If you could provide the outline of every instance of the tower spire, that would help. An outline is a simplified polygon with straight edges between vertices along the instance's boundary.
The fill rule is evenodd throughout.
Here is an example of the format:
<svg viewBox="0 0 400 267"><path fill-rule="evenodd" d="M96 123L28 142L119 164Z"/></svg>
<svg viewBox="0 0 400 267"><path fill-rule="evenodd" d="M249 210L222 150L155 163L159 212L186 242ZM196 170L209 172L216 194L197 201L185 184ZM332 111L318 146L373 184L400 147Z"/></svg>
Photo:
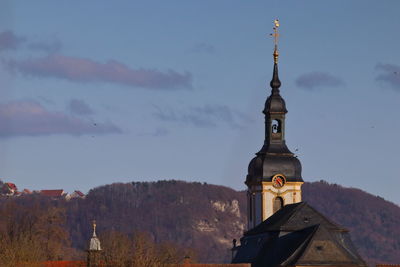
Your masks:
<svg viewBox="0 0 400 267"><path fill-rule="evenodd" d="M273 33L270 35L274 37L274 50L273 54L274 62L273 76L270 85L272 89L272 93L275 94L279 94L279 89L281 85L278 74L278 61L279 55L278 48L279 34L278 29L280 25L279 20L275 18L274 22Z"/></svg>

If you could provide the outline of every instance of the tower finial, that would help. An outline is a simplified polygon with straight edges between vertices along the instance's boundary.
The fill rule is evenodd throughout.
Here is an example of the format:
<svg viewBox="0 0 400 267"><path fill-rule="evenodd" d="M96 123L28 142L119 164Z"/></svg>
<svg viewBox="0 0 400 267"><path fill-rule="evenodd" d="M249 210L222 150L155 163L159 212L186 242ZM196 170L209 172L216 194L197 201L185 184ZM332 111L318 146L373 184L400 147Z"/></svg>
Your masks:
<svg viewBox="0 0 400 267"><path fill-rule="evenodd" d="M272 93L275 94L279 94L279 88L281 85L278 74L278 59L279 55L278 50L278 37L279 39L278 27L280 26L279 21L280 20L276 19L274 21L274 28L273 26L274 33L273 33L270 35L274 37L274 51L273 55L274 59L274 67L272 81L271 79L270 85L272 88Z"/></svg>
<svg viewBox="0 0 400 267"><path fill-rule="evenodd" d="M270 35L274 37L274 51L273 55L274 59L274 63L277 64L279 55L278 50L278 46L279 34L278 29L280 25L278 19L275 19L274 22L274 28L273 26L274 33L273 33Z"/></svg>

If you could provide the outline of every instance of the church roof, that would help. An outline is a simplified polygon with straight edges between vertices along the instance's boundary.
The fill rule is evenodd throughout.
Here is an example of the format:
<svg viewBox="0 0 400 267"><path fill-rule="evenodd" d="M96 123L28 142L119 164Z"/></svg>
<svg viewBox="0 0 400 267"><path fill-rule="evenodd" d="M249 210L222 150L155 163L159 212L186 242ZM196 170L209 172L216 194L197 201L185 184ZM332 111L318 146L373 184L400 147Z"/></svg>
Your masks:
<svg viewBox="0 0 400 267"><path fill-rule="evenodd" d="M270 231L294 231L298 230L314 225L323 225L329 229L340 231L347 231L346 229L336 224L328 219L323 215L310 206L305 202L300 202L298 203L285 205L284 207L275 213L270 217L252 229L246 232L245 236L253 235L263 233Z"/></svg>
<svg viewBox="0 0 400 267"><path fill-rule="evenodd" d="M352 266L366 266L364 262L358 254L351 241L348 231L344 228L332 222L305 202L287 205L266 220L247 232L241 240L241 245L236 248L237 253L232 263L240 263L245 262L252 263L254 267L296 266L301 265Z"/></svg>

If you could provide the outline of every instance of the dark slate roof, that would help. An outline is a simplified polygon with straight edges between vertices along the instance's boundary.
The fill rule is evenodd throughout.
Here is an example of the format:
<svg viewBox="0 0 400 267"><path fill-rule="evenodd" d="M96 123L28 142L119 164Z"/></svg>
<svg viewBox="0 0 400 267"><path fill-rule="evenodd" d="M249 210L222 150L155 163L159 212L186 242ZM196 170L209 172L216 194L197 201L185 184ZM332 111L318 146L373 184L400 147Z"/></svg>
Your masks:
<svg viewBox="0 0 400 267"><path fill-rule="evenodd" d="M300 265L365 265L365 263L358 254L352 243L348 232L331 231L323 226L318 226L307 246L298 259L289 259L282 264L288 266L293 264Z"/></svg>
<svg viewBox="0 0 400 267"><path fill-rule="evenodd" d="M323 225L328 228L334 230L343 231L347 231L346 229L332 222L323 215L310 206L305 202L300 202L298 203L285 205L285 206L270 217L252 229L246 232L244 236L255 235L271 231L294 231L302 229L310 226L319 224Z"/></svg>
<svg viewBox="0 0 400 267"><path fill-rule="evenodd" d="M252 263L252 267L267 267L284 266L307 265L345 266L367 266L358 254L351 241L348 231L344 228L330 221L320 213L304 202L287 205L259 225L247 232L241 240L241 245L234 249L236 253L232 263Z"/></svg>
<svg viewBox="0 0 400 267"><path fill-rule="evenodd" d="M301 174L302 169L300 161L290 151L287 147L284 141L282 141L282 144L274 144L266 143L263 147L250 162L248 168L248 174L246 178L246 182L248 183L264 181L271 181L273 176L277 174L277 170L283 170L279 172L284 174L288 182L303 182Z"/></svg>
<svg viewBox="0 0 400 267"><path fill-rule="evenodd" d="M255 260L256 266L271 267L281 265L286 266L297 265L296 261L302 254L318 227L319 226L312 226L301 230L285 234L286 235L278 236L271 240L264 245L264 249L260 252Z"/></svg>

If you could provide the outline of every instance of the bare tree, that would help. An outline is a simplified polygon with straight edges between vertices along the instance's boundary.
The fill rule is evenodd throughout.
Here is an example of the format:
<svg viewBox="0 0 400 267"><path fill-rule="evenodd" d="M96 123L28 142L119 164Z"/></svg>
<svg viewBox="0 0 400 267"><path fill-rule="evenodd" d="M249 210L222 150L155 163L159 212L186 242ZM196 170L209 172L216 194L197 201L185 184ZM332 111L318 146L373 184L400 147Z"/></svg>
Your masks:
<svg viewBox="0 0 400 267"><path fill-rule="evenodd" d="M34 266L43 261L61 258L63 249L68 243L68 236L66 232L63 228L63 224L65 220L65 214L62 208L52 207L46 203L34 198L23 199L22 197L18 199L10 199L1 203L0 208L0 238L0 266Z"/></svg>

